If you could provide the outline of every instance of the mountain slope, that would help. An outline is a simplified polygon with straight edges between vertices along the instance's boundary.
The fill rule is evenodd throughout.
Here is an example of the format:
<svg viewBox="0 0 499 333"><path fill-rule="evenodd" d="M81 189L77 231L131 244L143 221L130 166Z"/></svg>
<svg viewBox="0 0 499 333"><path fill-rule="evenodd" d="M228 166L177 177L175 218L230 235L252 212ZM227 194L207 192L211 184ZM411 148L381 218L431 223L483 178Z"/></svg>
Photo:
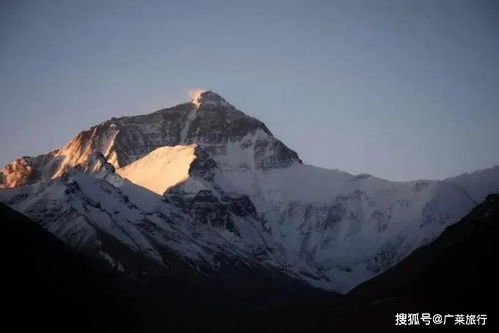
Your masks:
<svg viewBox="0 0 499 333"><path fill-rule="evenodd" d="M324 169L303 164L297 154L276 139L263 123L241 112L214 92L204 92L192 101L146 115L112 119L79 134L63 148L38 157L23 157L6 166L0 173L0 199L28 216L66 242L83 250L105 258L118 269L128 270L128 251L171 268L168 258L174 257L188 265L210 274L224 271L218 257L236 259L246 265L276 270L320 288L344 292L393 266L418 247L428 244L445 229L467 213L490 191L499 191L499 167L480 174L466 175L442 181L391 182L367 175L355 176L341 171Z"/></svg>
<svg viewBox="0 0 499 333"><path fill-rule="evenodd" d="M257 315L261 307L272 306L302 299L334 299L336 295L315 290L278 272L271 273L259 267L247 268L234 266L215 278L209 278L176 262L176 271L167 270L147 263L145 256L136 258L142 274L131 277L110 268L105 261L86 256L68 246L21 214L0 203L0 218L2 222L1 253L5 280L2 291L3 313L3 325L21 330L45 330L53 332L84 332L105 330L124 332L147 332L217 330L228 331L245 331L252 326L246 323L251 320L247 312Z"/></svg>
<svg viewBox="0 0 499 333"><path fill-rule="evenodd" d="M494 264L499 248L497 241L499 234L499 194L491 194L469 214L456 224L448 227L434 242L413 252L401 262L380 275L360 285L351 291L344 297L335 301L316 303L307 303L277 308L269 314L266 324L270 331L302 331L311 327L335 329L342 331L361 331L375 328L382 331L399 331L405 327L395 327L395 313L426 313L446 315L464 314L477 315L487 314L486 326L465 327L471 330L492 331L497 327L497 299L499 295L498 274ZM450 318L446 328L455 330L453 318ZM438 330L445 329L433 324ZM433 327L427 327L420 323L427 330Z"/></svg>
<svg viewBox="0 0 499 333"><path fill-rule="evenodd" d="M54 331L67 331L68 326L77 331L86 331L98 329L124 329L129 323L130 313L116 285L117 275L103 263L96 262L78 253L22 215L0 203L0 217L2 227L1 240L1 251L4 281L2 285L3 323L7 328L10 324L18 330L33 328Z"/></svg>
<svg viewBox="0 0 499 333"><path fill-rule="evenodd" d="M171 329L187 331L199 330L293 332L324 329L349 330L363 330L375 327L384 331L399 331L399 327L394 326L395 313L488 314L487 326L479 329L491 329L496 326L495 302L498 294L497 273L493 265L498 245L499 195L491 195L458 223L449 227L431 244L414 252L400 263L379 276L359 286L345 296L323 295L310 299L310 291L303 290L308 299L295 295L280 302L256 300L276 290L261 281L243 280L238 290L235 285L228 294L220 294L224 289L198 280L189 285L184 283L186 275L179 273L184 279L174 280L164 275L147 279L148 283L132 280L124 280L122 276L72 250L20 214L0 203L0 215L3 227L2 249L8 280L3 300L8 305L6 318L18 327L48 328L52 331L66 331L68 327L78 331L106 328L123 332L159 332ZM249 287L256 297L251 303L247 298L236 298ZM288 290L294 290L298 285L287 285ZM27 242L33 246L18 246ZM224 287L229 280L221 281ZM25 319L27 315L30 319L29 324Z"/></svg>
<svg viewBox="0 0 499 333"><path fill-rule="evenodd" d="M463 174L458 176L446 179L446 181L451 182L457 184L466 191L466 192L475 203L482 203L489 194L497 192L497 187L496 185L499 181L499 166L495 166L488 169L480 170L467 174Z"/></svg>
<svg viewBox="0 0 499 333"><path fill-rule="evenodd" d="M189 176L189 169L191 164L195 158L195 145L188 146L175 146L171 147L167 146L158 148L154 150L144 157L116 171L122 177L127 179L136 184L144 187L162 196L165 191L181 182L185 181Z"/></svg>
<svg viewBox="0 0 499 333"><path fill-rule="evenodd" d="M497 241L499 234L499 194L491 194L469 214L457 223L449 227L433 242L428 246L418 249L399 264L381 275L357 287L349 293L349 297L356 298L368 297L372 300L389 297L404 298L410 298L416 307L423 311L423 307L430 311L437 311L477 313L486 313L491 310L490 304L496 301L499 291L497 284L499 273L492 267L499 249Z"/></svg>

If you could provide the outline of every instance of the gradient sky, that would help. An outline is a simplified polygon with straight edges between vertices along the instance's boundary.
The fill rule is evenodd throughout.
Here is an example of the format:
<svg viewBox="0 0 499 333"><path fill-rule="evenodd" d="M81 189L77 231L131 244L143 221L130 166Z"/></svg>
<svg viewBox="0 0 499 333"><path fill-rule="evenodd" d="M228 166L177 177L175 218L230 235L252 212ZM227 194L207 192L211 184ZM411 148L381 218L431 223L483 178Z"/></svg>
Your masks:
<svg viewBox="0 0 499 333"><path fill-rule="evenodd" d="M357 173L367 173L393 180L446 177L499 164L499 2L475 0L353 1L186 1L51 1L1 0L0 5L0 165L20 156L38 154L61 146L78 132L111 117L146 113L188 100L188 90L203 88L216 91L241 110L265 122L274 134L298 153L305 163Z"/></svg>

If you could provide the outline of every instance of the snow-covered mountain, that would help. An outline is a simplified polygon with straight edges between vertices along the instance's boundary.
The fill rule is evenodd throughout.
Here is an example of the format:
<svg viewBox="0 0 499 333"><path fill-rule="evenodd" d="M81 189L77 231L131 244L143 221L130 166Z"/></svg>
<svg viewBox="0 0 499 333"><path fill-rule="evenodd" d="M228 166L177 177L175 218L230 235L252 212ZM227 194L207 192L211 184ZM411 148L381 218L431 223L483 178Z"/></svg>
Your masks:
<svg viewBox="0 0 499 333"><path fill-rule="evenodd" d="M127 271L130 266L127 253L139 254L168 269L172 268L172 257L178 258L194 269L208 275L221 270L230 262L278 270L317 287L344 292L394 265L415 249L433 240L449 225L455 223L490 193L499 191L499 167L440 181L393 182L366 175L353 175L303 164L298 155L276 138L262 122L239 111L218 95L208 91L201 94L192 101L146 115L114 118L80 133L64 147L36 157L23 157L12 162L0 172L0 200L20 211L69 244L102 257L118 269Z"/></svg>

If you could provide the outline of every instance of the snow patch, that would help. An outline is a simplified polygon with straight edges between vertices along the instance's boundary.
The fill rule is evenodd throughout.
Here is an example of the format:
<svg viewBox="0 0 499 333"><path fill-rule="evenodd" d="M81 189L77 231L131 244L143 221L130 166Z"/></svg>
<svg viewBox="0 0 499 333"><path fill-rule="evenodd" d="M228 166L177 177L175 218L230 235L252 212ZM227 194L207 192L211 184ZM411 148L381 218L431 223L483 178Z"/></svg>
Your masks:
<svg viewBox="0 0 499 333"><path fill-rule="evenodd" d="M161 147L156 149L144 157L116 171L121 177L125 178L134 183L160 195L161 195L170 188L189 178L189 169L191 164L196 158L195 153L196 145L178 145L173 147L167 146Z"/></svg>

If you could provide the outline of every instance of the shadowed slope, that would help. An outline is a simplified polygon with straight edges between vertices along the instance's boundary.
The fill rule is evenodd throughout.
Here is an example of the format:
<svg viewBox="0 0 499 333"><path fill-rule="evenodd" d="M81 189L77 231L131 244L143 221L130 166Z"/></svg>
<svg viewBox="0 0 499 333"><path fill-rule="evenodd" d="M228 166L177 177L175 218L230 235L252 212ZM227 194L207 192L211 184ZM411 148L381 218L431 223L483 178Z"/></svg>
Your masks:
<svg viewBox="0 0 499 333"><path fill-rule="evenodd" d="M27 327L53 331L92 331L96 329L122 329L131 324L130 310L126 308L125 296L119 293L119 280L116 273L107 268L106 264L85 257L65 244L21 214L14 211L0 202L0 217L2 229L0 236L2 263L6 280L2 285L2 300L6 322L2 321L2 325L7 326L10 322L15 331L21 331Z"/></svg>

